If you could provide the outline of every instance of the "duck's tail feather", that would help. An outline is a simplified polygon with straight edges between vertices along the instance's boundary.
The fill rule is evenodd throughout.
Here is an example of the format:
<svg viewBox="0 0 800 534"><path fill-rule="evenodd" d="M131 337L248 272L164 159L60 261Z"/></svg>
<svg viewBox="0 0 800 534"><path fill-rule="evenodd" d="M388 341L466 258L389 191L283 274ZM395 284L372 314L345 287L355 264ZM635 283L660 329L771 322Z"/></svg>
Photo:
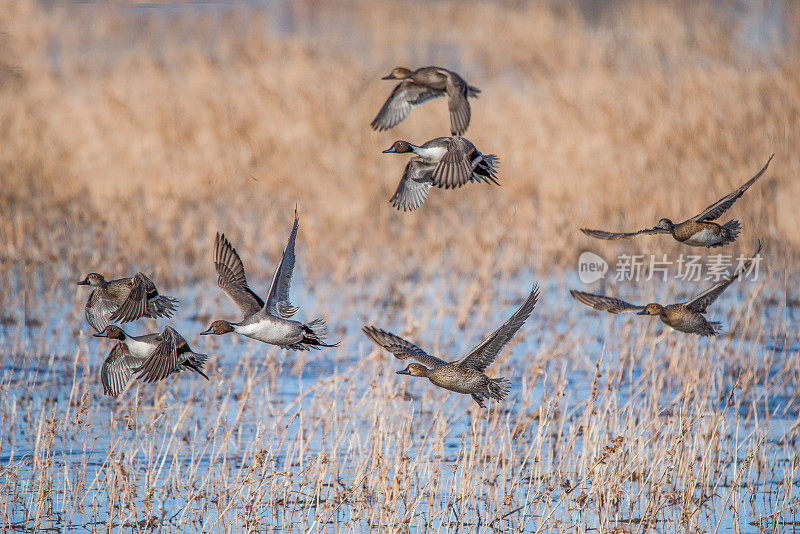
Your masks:
<svg viewBox="0 0 800 534"><path fill-rule="evenodd" d="M472 179L473 179L479 182L484 181L487 183L491 182L497 185L499 185L497 178L497 170L499 166L499 158L493 154L480 154L473 164L473 172Z"/></svg>
<svg viewBox="0 0 800 534"><path fill-rule="evenodd" d="M186 363L185 367L194 371L199 374L203 377L208 381L209 381L209 377L202 371L202 368L191 363Z"/></svg>
<svg viewBox="0 0 800 534"><path fill-rule="evenodd" d="M192 356L183 363L183 368L192 370L204 377L207 381L210 378L204 373L202 369L204 365L208 359L208 355L196 353L192 353Z"/></svg>
<svg viewBox="0 0 800 534"><path fill-rule="evenodd" d="M329 344L325 343L325 339L327 335L327 326L326 321L322 318L317 318L303 325L304 335L303 340L298 344L305 345L309 348L316 349L320 347L335 347L339 346L340 342Z"/></svg>
<svg viewBox="0 0 800 534"><path fill-rule="evenodd" d="M737 238L741 230L741 225L738 220L732 219L722 225L722 235L723 239L719 242L711 246L714 247L723 246L732 242Z"/></svg>
<svg viewBox="0 0 800 534"><path fill-rule="evenodd" d="M715 336L721 333L723 329L721 322L709 322L705 323L707 327L705 331L700 334L706 336Z"/></svg>
<svg viewBox="0 0 800 534"><path fill-rule="evenodd" d="M500 400L504 400L510 391L511 387L511 381L503 377L502 376L501 378L489 379L488 387L489 393L489 397Z"/></svg>
<svg viewBox="0 0 800 534"><path fill-rule="evenodd" d="M147 313L146 315L153 318L158 317L171 317L177 309L179 301L177 298L170 297L162 295L160 295L148 301Z"/></svg>
<svg viewBox="0 0 800 534"><path fill-rule="evenodd" d="M738 220L732 219L722 225L722 227L730 231L734 231L738 233L741 229L741 226Z"/></svg>
<svg viewBox="0 0 800 534"><path fill-rule="evenodd" d="M469 97L476 98L481 92L482 91L478 88L473 86L468 86L468 89L467 93Z"/></svg>

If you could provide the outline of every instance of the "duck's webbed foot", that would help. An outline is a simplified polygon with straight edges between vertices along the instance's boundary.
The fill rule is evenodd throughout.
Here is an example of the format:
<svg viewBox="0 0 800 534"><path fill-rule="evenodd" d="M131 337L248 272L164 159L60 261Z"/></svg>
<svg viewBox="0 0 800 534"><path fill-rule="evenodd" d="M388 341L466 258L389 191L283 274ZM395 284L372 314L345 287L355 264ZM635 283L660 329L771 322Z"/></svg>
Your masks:
<svg viewBox="0 0 800 534"><path fill-rule="evenodd" d="M486 407L483 401L483 397L479 395L475 394L471 394L472 397L478 405L482 408L486 408Z"/></svg>

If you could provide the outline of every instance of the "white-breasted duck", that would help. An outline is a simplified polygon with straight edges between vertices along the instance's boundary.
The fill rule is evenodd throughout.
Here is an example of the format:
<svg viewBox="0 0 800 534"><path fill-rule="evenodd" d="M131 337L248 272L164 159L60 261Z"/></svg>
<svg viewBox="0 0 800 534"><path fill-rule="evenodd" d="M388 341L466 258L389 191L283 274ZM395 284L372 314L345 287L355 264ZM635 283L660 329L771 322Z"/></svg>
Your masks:
<svg viewBox="0 0 800 534"><path fill-rule="evenodd" d="M101 381L105 394L116 396L121 392L134 374L140 379L148 383L162 380L174 373L186 370L192 370L208 380L208 376L201 370L208 359L207 355L194 352L183 337L173 328L168 326L160 333L152 333L139 336L130 335L116 325L109 325L93 336L118 340L104 362L101 371Z"/></svg>
<svg viewBox="0 0 800 534"><path fill-rule="evenodd" d="M249 288L241 259L224 234L217 234L215 242L215 254L214 259L219 285L241 310L244 319L237 323L224 320L213 321L209 328L200 334L207 335L221 335L233 332L266 343L294 350L305 350L339 346L339 343L331 344L324 343L327 332L325 320L320 318L304 323L289 319L300 309L289 302L289 294L291 279L295 263L295 242L299 224L299 219L296 210L294 224L281 259L276 268L266 301L262 299Z"/></svg>
<svg viewBox="0 0 800 534"><path fill-rule="evenodd" d="M497 169L499 165L499 159L496 155L490 154L485 155L478 151L472 142L461 136L441 137L430 140L418 146L403 140L398 140L389 148L382 153L413 153L427 163L435 165L432 177L433 185L447 189L460 187L468 182L484 182L499 185L497 178Z"/></svg>

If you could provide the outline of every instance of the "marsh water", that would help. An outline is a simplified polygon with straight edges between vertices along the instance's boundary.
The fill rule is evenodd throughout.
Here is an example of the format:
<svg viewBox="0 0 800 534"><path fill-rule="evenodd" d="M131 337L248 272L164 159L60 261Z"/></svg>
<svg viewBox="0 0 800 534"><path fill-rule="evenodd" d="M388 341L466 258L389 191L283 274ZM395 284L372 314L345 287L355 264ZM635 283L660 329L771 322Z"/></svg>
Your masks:
<svg viewBox="0 0 800 534"><path fill-rule="evenodd" d="M286 351L234 336L215 338L197 336L214 317L236 317L231 304L201 285L169 289L182 297L180 312L171 322L199 352L209 353L209 382L187 373L157 385L135 383L116 400L103 396L98 370L111 344L93 337L81 314L86 293L65 283L49 303L20 295L25 305L5 316L0 327L2 425L0 429L3 511L12 528L81 531L115 525L133 530L204 531L214 528L256 530L351 529L369 531L398 526L371 524L354 510L375 505L343 501L323 524L315 524L318 502L303 493L303 475L320 455L339 456L341 472L334 479L352 485L361 446L369 443L375 430L375 408L380 405L410 419L410 440L386 445L401 448L405 457L426 456L426 433L441 427L443 465L458 466L464 446L489 414L512 420L537 411L558 390L564 426L579 425L597 373L616 377L606 385L619 406L647 403L647 375L659 375L672 350L692 350L696 366L720 366L719 348L748 354L728 361L739 366L742 359L764 362L763 378L746 391L736 389L737 370L722 364L722 390L710 389L712 398L702 399L729 446L719 451L722 479L714 495L704 495L701 525L723 531L794 529L800 514L793 506L763 524L756 522L795 502L799 492L797 426L800 404L792 379L799 361L797 335L781 336L783 325L798 323L798 307L786 307L780 292L760 291L775 303L759 307L757 340L743 335L729 343L695 339L675 349L677 334L635 317L616 317L583 308L569 298L568 287L581 287L576 277L537 278L534 272L508 278L497 287L493 304L478 303L458 318L462 287L444 279L422 287L412 278L393 284L394 291L378 300L365 284L335 289L322 282L310 289L299 275L292 292L304 318L323 312L329 319L331 339L343 341L340 348L307 353ZM432 351L458 357L506 319L538 278L543 296L517 342L499 356L494 374L506 373L515 384L507 401L484 411L474 409L469 398L435 389L427 382L393 374L404 365L371 345L359 330L366 321L403 334L409 324L417 326L411 338ZM260 510L254 523L240 514L223 517L226 509L248 510L248 498L224 488L253 466L259 454L269 456L268 470L292 473L295 487L283 489L293 496ZM121 519L109 516L112 480L125 468L131 501L152 512ZM678 375L660 386L657 420L687 409L684 381ZM484 522L493 512L487 502L468 519L454 514L426 519L424 525L469 530L490 528ZM583 476L576 463L563 462L555 434L536 472L577 467L564 484L576 484ZM720 299L711 315L729 325L738 308L749 304L745 285ZM590 508L563 508L562 527L597 528L598 520ZM737 515L725 514L725 492L737 480L742 507ZM737 469L757 442L759 467L742 479ZM655 338L652 351L638 362L630 356L642 348L628 333ZM670 530L674 514L655 515L649 528ZM643 519L620 512L618 524L635 531ZM131 334L157 328L155 321L127 326ZM194 492L200 484L213 500L201 507ZM637 481L627 481L621 501L636 493ZM439 476L461 478L463 466ZM449 497L445 492L430 497L445 504ZM410 528L420 528L423 520L411 518ZM523 531L537 531L535 517ZM542 357L546 351L557 351L557 357ZM335 413L340 420L326 422ZM520 438L519 447L531 446Z"/></svg>

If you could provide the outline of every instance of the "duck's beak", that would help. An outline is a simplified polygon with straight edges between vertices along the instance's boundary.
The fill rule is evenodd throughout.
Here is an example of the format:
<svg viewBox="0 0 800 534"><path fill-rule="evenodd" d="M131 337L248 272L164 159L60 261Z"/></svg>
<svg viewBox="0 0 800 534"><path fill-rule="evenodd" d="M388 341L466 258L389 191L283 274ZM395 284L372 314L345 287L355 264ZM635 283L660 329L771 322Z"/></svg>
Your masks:
<svg viewBox="0 0 800 534"><path fill-rule="evenodd" d="M104 329L103 331L93 334L93 337L104 338L104 337L108 337L107 333Z"/></svg>
<svg viewBox="0 0 800 534"><path fill-rule="evenodd" d="M83 280L78 282L77 281L77 285L90 285L89 281L86 279Z"/></svg>
<svg viewBox="0 0 800 534"><path fill-rule="evenodd" d="M208 329L200 333L200 335L209 335L214 333L213 331L213 327L209 327Z"/></svg>
<svg viewBox="0 0 800 534"><path fill-rule="evenodd" d="M392 80L396 79L392 73L388 74L388 75L381 78L383 80Z"/></svg>
<svg viewBox="0 0 800 534"><path fill-rule="evenodd" d="M411 374L409 370L407 369L402 369L404 370L397 371L396 374L403 375L409 375Z"/></svg>
<svg viewBox="0 0 800 534"><path fill-rule="evenodd" d="M639 312L637 312L637 315L650 315L650 314L647 309L644 309Z"/></svg>
<svg viewBox="0 0 800 534"><path fill-rule="evenodd" d="M395 146L394 148L394 144L393 146L387 149L382 151L382 153L395 153L396 151Z"/></svg>

